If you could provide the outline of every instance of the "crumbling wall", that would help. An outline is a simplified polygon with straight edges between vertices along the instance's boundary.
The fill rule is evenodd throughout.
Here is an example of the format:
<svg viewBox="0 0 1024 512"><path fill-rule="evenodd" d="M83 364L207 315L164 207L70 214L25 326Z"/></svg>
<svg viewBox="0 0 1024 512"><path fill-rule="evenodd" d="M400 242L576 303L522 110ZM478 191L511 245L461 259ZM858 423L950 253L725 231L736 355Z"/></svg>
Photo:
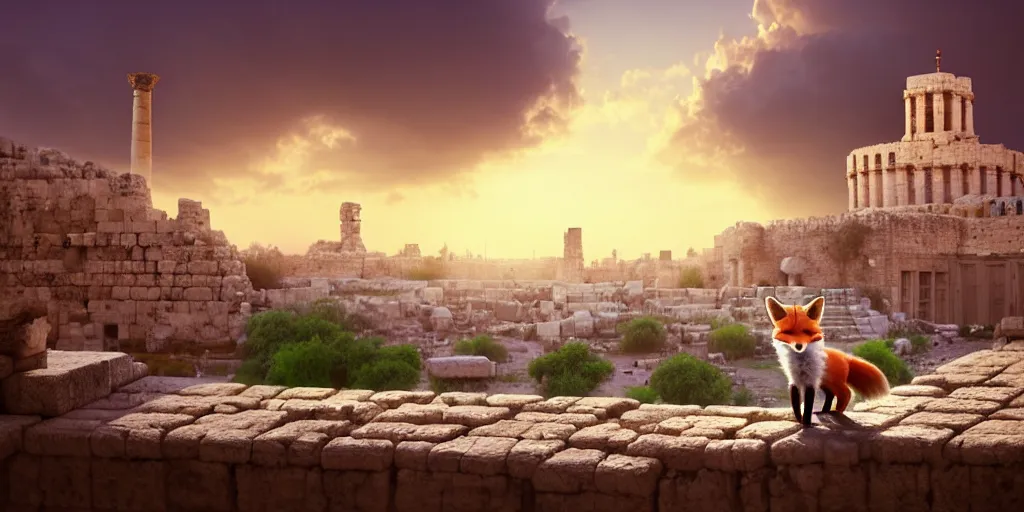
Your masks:
<svg viewBox="0 0 1024 512"><path fill-rule="evenodd" d="M90 162L78 163L57 150L28 148L0 138L0 199L6 206L0 219L0 283L7 298L45 303L50 326L48 345L69 350L117 348L156 351L198 346L233 348L245 324L242 305L252 288L235 248L229 245L222 232L210 230L210 214L199 202L181 199L177 218L169 218L165 212L153 208L148 186L139 175L113 173Z"/></svg>

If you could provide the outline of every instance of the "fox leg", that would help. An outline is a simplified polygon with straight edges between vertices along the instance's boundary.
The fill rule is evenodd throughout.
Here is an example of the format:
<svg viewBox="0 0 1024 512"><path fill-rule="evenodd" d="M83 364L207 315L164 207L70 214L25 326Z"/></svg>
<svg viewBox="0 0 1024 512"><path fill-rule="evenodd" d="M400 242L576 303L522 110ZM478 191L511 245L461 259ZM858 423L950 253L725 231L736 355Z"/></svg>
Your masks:
<svg viewBox="0 0 1024 512"><path fill-rule="evenodd" d="M836 400L837 398L836 412L843 413L849 404L852 397L852 393L847 386L841 386L836 389Z"/></svg>
<svg viewBox="0 0 1024 512"><path fill-rule="evenodd" d="M790 388L791 403L797 422L801 422L802 417L800 405L801 403L800 391L799 387L795 385L791 385Z"/></svg>
<svg viewBox="0 0 1024 512"><path fill-rule="evenodd" d="M805 425L811 425L812 421L813 408L816 392L815 388L809 386L804 389L804 398L803 423Z"/></svg>
<svg viewBox="0 0 1024 512"><path fill-rule="evenodd" d="M830 389L826 388L822 388L825 395L825 400L821 412L826 413L831 411L835 395Z"/></svg>

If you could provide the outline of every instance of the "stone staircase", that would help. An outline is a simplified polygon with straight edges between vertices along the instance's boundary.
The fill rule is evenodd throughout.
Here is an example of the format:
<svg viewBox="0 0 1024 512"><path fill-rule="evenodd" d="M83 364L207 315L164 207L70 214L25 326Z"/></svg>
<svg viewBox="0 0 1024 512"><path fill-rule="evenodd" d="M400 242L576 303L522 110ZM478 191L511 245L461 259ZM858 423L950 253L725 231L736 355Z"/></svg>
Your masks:
<svg viewBox="0 0 1024 512"><path fill-rule="evenodd" d="M822 290L826 299L825 306L825 313L820 324L824 333L826 341L858 341L866 339L850 309L851 302L859 303L859 298L853 290L838 289L836 290Z"/></svg>

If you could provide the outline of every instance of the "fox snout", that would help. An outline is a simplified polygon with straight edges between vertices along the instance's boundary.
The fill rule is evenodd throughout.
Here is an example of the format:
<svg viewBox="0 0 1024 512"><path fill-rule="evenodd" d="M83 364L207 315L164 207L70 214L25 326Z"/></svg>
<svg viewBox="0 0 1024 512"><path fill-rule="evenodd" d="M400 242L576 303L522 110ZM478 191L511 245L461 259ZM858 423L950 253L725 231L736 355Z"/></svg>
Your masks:
<svg viewBox="0 0 1024 512"><path fill-rule="evenodd" d="M798 353L800 353L804 351L807 345L802 343L793 343L789 345L791 349Z"/></svg>

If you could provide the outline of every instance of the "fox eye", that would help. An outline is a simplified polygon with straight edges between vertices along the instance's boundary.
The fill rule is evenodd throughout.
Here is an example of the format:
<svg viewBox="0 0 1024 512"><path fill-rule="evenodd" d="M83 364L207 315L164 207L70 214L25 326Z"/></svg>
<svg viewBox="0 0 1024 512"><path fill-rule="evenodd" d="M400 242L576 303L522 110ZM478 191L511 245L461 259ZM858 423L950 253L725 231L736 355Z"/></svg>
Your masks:
<svg viewBox="0 0 1024 512"><path fill-rule="evenodd" d="M793 336L795 333L791 330L785 330L781 332L781 333L788 336Z"/></svg>
<svg viewBox="0 0 1024 512"><path fill-rule="evenodd" d="M804 331L803 329L803 334L804 334L808 336L812 336L816 334L815 332L809 329L805 329Z"/></svg>

